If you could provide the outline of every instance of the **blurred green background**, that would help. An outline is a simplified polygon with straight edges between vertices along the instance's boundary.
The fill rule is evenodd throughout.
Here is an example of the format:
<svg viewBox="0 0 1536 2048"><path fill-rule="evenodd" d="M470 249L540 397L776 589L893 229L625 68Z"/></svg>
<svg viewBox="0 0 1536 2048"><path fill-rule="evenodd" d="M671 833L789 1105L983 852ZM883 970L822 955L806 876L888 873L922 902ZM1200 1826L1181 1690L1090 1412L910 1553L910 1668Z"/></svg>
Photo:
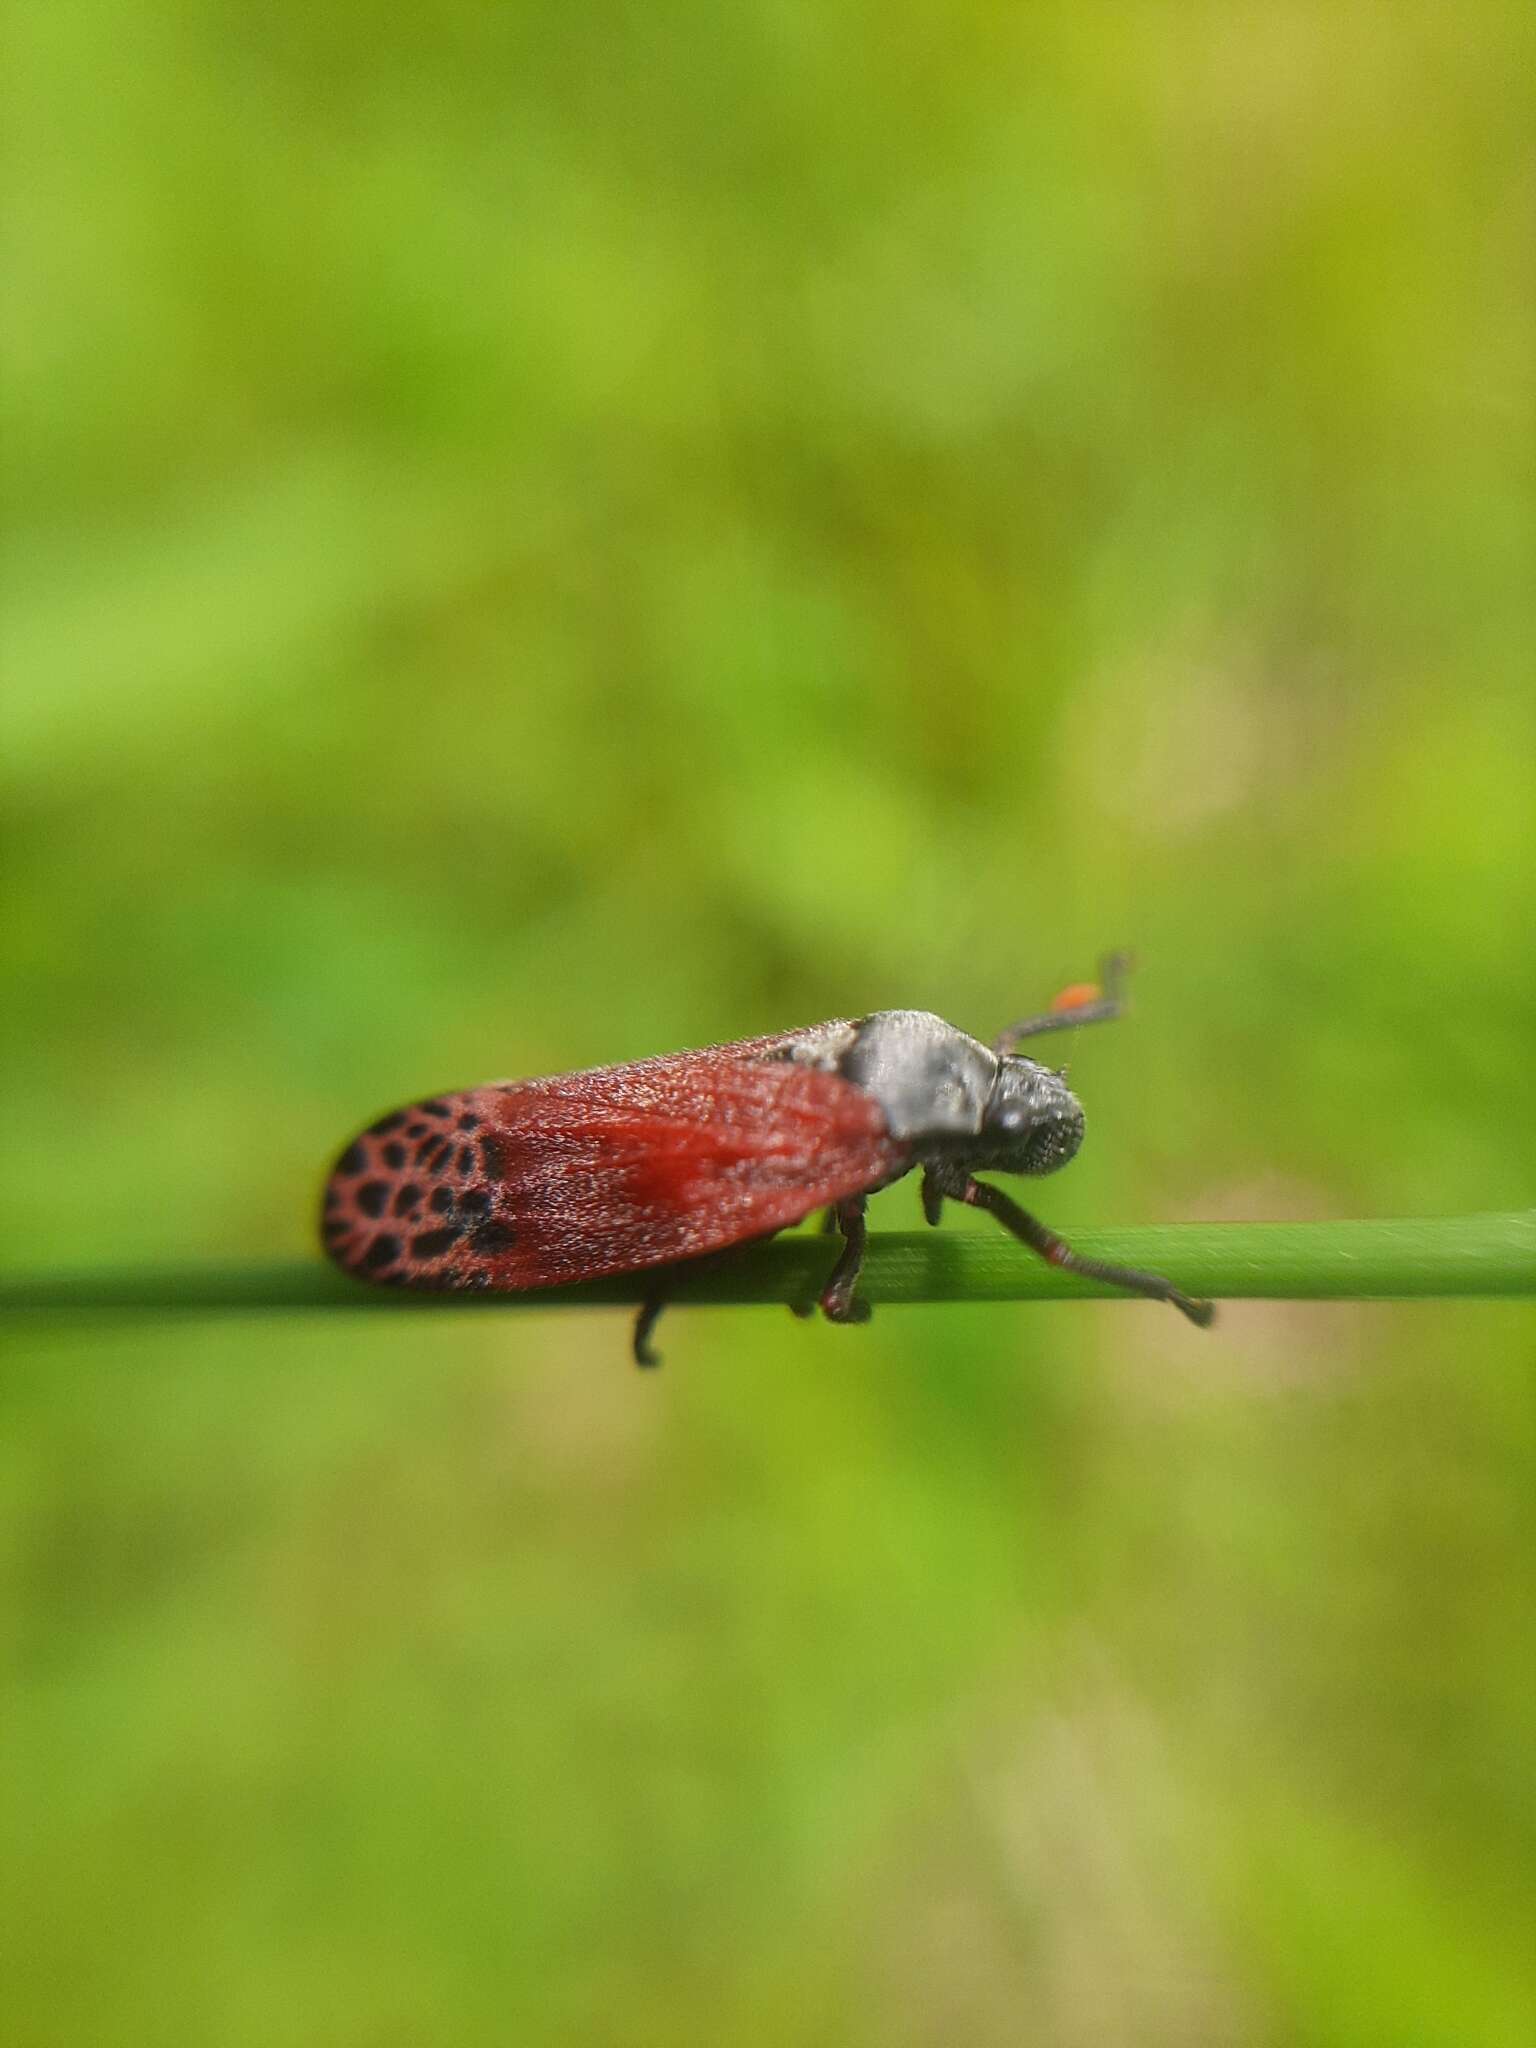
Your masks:
<svg viewBox="0 0 1536 2048"><path fill-rule="evenodd" d="M1140 954L1134 1018L1071 1048L1090 1141L1038 1204L1053 1223L1434 1213L1529 1204L1536 1114L1533 126L1536 20L1523 0L1470 5L489 7L22 1L8 27L4 690L6 1267L14 1271L307 1251L321 1167L356 1125L406 1096L913 1003L987 1034L1124 943ZM234 1322L8 1326L0 1387L4 2041L300 2048L449 2044L1517 2043L1533 2018L1533 1322L1528 1305L1232 1306L1210 1339L1142 1304L888 1311L857 1332L742 1309L672 1316L659 1377L630 1370L621 1315L257 1316ZM875 1224L913 1226L911 1185L882 1198Z"/></svg>

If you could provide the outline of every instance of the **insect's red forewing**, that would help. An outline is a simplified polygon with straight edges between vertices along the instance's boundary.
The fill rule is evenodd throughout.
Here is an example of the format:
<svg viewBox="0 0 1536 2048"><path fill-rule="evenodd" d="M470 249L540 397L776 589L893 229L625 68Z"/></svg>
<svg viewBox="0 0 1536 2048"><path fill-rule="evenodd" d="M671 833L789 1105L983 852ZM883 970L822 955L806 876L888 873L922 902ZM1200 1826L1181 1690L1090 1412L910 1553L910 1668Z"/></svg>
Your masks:
<svg viewBox="0 0 1536 2048"><path fill-rule="evenodd" d="M818 1208L880 1184L907 1167L910 1148L890 1136L874 1099L837 1075L761 1056L783 1038L767 1038L546 1079L485 1086L431 1099L384 1117L347 1148L327 1184L322 1229L327 1249L341 1265L371 1280L436 1289L481 1288L520 1290L673 1262L777 1231Z"/></svg>

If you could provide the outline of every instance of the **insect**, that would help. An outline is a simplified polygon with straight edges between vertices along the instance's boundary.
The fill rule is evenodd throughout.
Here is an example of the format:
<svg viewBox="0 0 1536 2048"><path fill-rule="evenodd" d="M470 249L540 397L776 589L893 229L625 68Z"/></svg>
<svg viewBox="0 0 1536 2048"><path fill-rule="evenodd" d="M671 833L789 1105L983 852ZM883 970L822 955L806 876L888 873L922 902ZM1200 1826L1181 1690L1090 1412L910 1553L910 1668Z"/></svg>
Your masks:
<svg viewBox="0 0 1536 2048"><path fill-rule="evenodd" d="M1163 1277L1081 1255L977 1170L1040 1176L1066 1165L1082 1143L1084 1113L1061 1073L1016 1052L1024 1039L1121 1015L1126 956L1104 961L1102 985L1074 985L1046 1013L1013 1023L989 1047L927 1011L898 1010L552 1078L493 1083L423 1100L377 1120L340 1154L326 1186L321 1226L325 1248L342 1267L369 1281L422 1289L523 1291L614 1273L655 1271L655 1284L636 1318L633 1347L638 1364L656 1363L649 1339L677 1264L773 1234L824 1207L844 1242L819 1300L830 1321L862 1322L870 1312L855 1294L866 1247L866 1197L919 1167L924 1217L937 1225L946 1198L985 1210L1051 1264L1173 1305L1199 1326L1211 1323L1212 1304L1187 1297Z"/></svg>

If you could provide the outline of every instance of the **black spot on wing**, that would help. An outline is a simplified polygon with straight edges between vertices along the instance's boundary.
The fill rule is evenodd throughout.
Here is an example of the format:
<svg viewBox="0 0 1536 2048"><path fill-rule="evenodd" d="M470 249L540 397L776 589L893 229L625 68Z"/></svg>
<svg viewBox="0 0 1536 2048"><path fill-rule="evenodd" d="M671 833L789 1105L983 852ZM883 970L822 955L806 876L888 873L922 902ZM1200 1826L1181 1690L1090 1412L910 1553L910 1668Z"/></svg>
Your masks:
<svg viewBox="0 0 1536 2048"><path fill-rule="evenodd" d="M382 1147L382 1156L385 1164L392 1169L397 1170L405 1166L407 1154L405 1145L397 1140L391 1140Z"/></svg>
<svg viewBox="0 0 1536 2048"><path fill-rule="evenodd" d="M401 1247L399 1239L390 1233L381 1233L374 1238L360 1263L364 1271L375 1271L392 1265L399 1259Z"/></svg>
<svg viewBox="0 0 1536 2048"><path fill-rule="evenodd" d="M386 1181L375 1179L366 1182L358 1189L356 1198L359 1206L367 1216L377 1219L382 1216L389 1192Z"/></svg>
<svg viewBox="0 0 1536 2048"><path fill-rule="evenodd" d="M503 1157L501 1145L494 1137L486 1136L479 1141L484 1173L490 1179L494 1180L500 1178L503 1172Z"/></svg>
<svg viewBox="0 0 1536 2048"><path fill-rule="evenodd" d="M439 1185L433 1189L430 1198L430 1208L438 1214L445 1214L454 1206L454 1197L452 1191L447 1186Z"/></svg>
<svg viewBox="0 0 1536 2048"><path fill-rule="evenodd" d="M406 1112L398 1111L381 1118L369 1127L369 1134L383 1136L401 1127L406 1120Z"/></svg>
<svg viewBox="0 0 1536 2048"><path fill-rule="evenodd" d="M411 1252L413 1257L425 1259L435 1259L449 1250L459 1239L462 1233L461 1226L451 1224L436 1230L418 1234L411 1239Z"/></svg>
<svg viewBox="0 0 1536 2048"><path fill-rule="evenodd" d="M483 1254L493 1254L512 1248L517 1242L516 1230L500 1220L488 1217L474 1228L468 1241L475 1252Z"/></svg>
<svg viewBox="0 0 1536 2048"><path fill-rule="evenodd" d="M458 1128L462 1131L472 1131L479 1126L480 1119L475 1113L466 1111L459 1116L457 1120Z"/></svg>
<svg viewBox="0 0 1536 2048"><path fill-rule="evenodd" d="M406 1215L420 1204L424 1192L419 1184L407 1182L398 1189L391 1206L393 1214L398 1217Z"/></svg>
<svg viewBox="0 0 1536 2048"><path fill-rule="evenodd" d="M346 1149L337 1162L335 1169L336 1174L351 1177L363 1172L367 1165L367 1155L360 1143L355 1142Z"/></svg>

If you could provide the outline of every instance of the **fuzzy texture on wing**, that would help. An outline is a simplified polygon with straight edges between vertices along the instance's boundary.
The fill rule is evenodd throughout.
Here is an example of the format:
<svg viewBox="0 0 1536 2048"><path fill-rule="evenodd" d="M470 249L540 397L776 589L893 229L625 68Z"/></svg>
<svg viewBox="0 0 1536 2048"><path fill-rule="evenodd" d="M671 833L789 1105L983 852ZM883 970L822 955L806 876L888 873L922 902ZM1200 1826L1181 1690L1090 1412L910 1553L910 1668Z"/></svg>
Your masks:
<svg viewBox="0 0 1536 2048"><path fill-rule="evenodd" d="M381 1118L345 1149L327 1182L321 1225L324 1247L341 1266L367 1280L421 1288L521 1290L671 1263L775 1232L826 1205L883 1184L910 1165L910 1149L890 1136L875 1100L842 1077L772 1055L789 1041L783 1035L534 1081L497 1083L430 1099Z"/></svg>

